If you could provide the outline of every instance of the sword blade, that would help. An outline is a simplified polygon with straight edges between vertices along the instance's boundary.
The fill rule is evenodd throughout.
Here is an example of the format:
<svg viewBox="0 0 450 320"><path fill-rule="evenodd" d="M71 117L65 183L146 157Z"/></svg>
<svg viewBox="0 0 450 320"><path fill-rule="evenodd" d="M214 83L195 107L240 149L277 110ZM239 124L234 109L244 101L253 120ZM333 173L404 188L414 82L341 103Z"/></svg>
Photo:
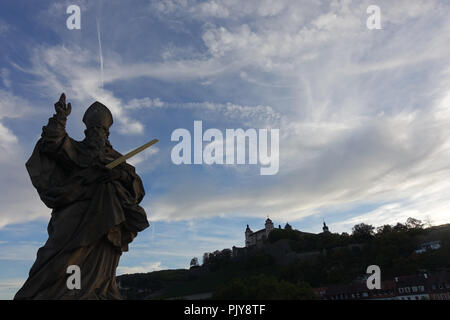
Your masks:
<svg viewBox="0 0 450 320"><path fill-rule="evenodd" d="M110 163L106 165L107 168L112 169L118 165L124 162L128 159L132 157L138 153L146 149L152 145L158 142L160 140L154 139L153 140L139 147L120 157Z"/></svg>

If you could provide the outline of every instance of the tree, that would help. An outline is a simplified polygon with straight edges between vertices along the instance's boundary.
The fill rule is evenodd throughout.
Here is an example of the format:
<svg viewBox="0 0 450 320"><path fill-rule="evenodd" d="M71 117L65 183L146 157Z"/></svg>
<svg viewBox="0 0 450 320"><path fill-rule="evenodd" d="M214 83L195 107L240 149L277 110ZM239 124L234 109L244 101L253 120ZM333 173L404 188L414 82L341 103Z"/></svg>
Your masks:
<svg viewBox="0 0 450 320"><path fill-rule="evenodd" d="M303 282L297 283L291 283L283 280L279 280L275 277L262 274L244 279L233 279L231 282L221 286L214 291L213 295L213 299L225 299L252 300L254 299L259 300L266 299L273 300L277 299L288 300L311 300L315 299L315 294L309 285Z"/></svg>
<svg viewBox="0 0 450 320"><path fill-rule="evenodd" d="M427 215L424 222L426 227L429 228L430 228L434 225L433 224L432 220L429 215Z"/></svg>
<svg viewBox="0 0 450 320"><path fill-rule="evenodd" d="M384 225L377 228L377 235L380 235L389 233L393 231L393 227L390 225Z"/></svg>
<svg viewBox="0 0 450 320"><path fill-rule="evenodd" d="M416 219L411 217L409 217L406 222L406 227L409 229L422 229L424 225L421 220Z"/></svg>
<svg viewBox="0 0 450 320"><path fill-rule="evenodd" d="M401 223L397 223L393 228L394 231L399 232L406 231L408 229L406 225Z"/></svg>
<svg viewBox="0 0 450 320"><path fill-rule="evenodd" d="M228 260L229 259L232 257L232 250L228 248L221 250L221 255L222 259Z"/></svg>
<svg viewBox="0 0 450 320"><path fill-rule="evenodd" d="M366 240L370 239L373 235L374 231L375 228L371 225L363 224L365 223L361 223L356 225L352 228L352 235L355 239L362 240Z"/></svg>
<svg viewBox="0 0 450 320"><path fill-rule="evenodd" d="M203 265L207 265L209 261L209 256L210 254L206 252L203 254L203 259L202 263Z"/></svg>
<svg viewBox="0 0 450 320"><path fill-rule="evenodd" d="M192 259L190 263L190 266L191 268L196 267L200 266L199 265L197 257L196 257L192 258Z"/></svg>

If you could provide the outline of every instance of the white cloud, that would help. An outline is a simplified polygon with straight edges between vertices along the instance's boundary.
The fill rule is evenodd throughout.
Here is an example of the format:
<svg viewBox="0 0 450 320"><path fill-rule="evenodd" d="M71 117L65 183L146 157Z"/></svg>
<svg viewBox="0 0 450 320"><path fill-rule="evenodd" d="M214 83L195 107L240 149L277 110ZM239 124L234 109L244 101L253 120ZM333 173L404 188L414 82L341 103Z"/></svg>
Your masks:
<svg viewBox="0 0 450 320"><path fill-rule="evenodd" d="M389 210L392 219L401 219L407 214L423 217L430 214L441 222L445 221L445 200L436 198L438 194L449 194L448 185L439 183L439 178L448 179L450 175L446 165L450 159L447 149L450 133L447 129L450 85L446 71L450 66L447 30L450 26L444 17L449 8L434 1L380 2L385 29L378 33L368 31L365 25L367 2L357 4L347 1L320 1L327 10L319 12L317 4L301 5L279 1L286 9L275 10L269 21L260 18L256 5L246 12L247 1L240 13L233 6L234 1L216 1L213 8L221 11L188 9L185 4L171 2L171 13L188 10L194 18L206 21L211 18L223 17L227 14L234 19L221 26L220 19L204 25L203 41L215 61L232 61L244 69L240 74L252 84L263 87L290 87L294 103L283 106L278 103L274 110L281 114L281 155L280 174L267 182L248 183L240 177L241 184L232 190L225 190L208 179L197 181L195 191L180 185L162 198L154 199L148 205L155 219L186 219L216 215L263 215L267 212L278 218L297 219L331 208L349 208L367 203L400 203L398 210L388 206L373 213L374 218ZM432 193L420 193L431 185L437 189ZM270 75L260 73L255 70L268 72ZM261 95L268 98L262 88ZM291 12L299 13L296 19Z"/></svg>
<svg viewBox="0 0 450 320"><path fill-rule="evenodd" d="M21 288L24 283L26 279L0 279L0 300L12 300L16 292Z"/></svg>
<svg viewBox="0 0 450 320"><path fill-rule="evenodd" d="M0 35L4 35L5 34L10 30L10 26L4 21L0 19Z"/></svg>
<svg viewBox="0 0 450 320"><path fill-rule="evenodd" d="M156 261L158 262L147 262L143 263L139 266L119 266L117 269L117 275L125 274L142 273L147 273L155 271L163 270L165 268L161 265L161 261Z"/></svg>
<svg viewBox="0 0 450 320"><path fill-rule="evenodd" d="M103 89L96 61L88 50L73 46L69 48L64 46L46 47L35 48L32 57L32 68L29 70L16 66L23 71L32 74L37 77L35 84L38 87L44 88L49 96L58 97L62 91L66 93L68 101L76 101L72 105L76 107L77 104L83 106L83 112L87 106L95 101L99 101L106 105L111 111L115 120L118 124L118 129L121 134L142 134L145 126L140 122L131 118L124 110L124 103L109 90Z"/></svg>
<svg viewBox="0 0 450 320"><path fill-rule="evenodd" d="M154 146L151 146L151 147L145 150L134 156L128 160L126 161L130 164L134 166L140 171L144 168L146 168L152 164L147 164L141 168L144 162L148 161L148 160L159 152L158 148Z"/></svg>
<svg viewBox="0 0 450 320"><path fill-rule="evenodd" d="M36 257L37 250L44 244L37 244L32 242L30 243L16 244L10 243L2 245L0 255L0 260L17 261L34 261Z"/></svg>
<svg viewBox="0 0 450 320"><path fill-rule="evenodd" d="M11 86L10 73L8 69L4 68L2 68L0 72L0 74L3 84L6 88L10 88Z"/></svg>
<svg viewBox="0 0 450 320"><path fill-rule="evenodd" d="M4 118L19 118L23 116L32 112L32 109L29 103L25 99L18 97L14 95L9 91L4 90L0 89L0 120Z"/></svg>
<svg viewBox="0 0 450 320"><path fill-rule="evenodd" d="M29 103L25 100L15 96L8 91L0 90L0 164L2 167L0 174L0 184L2 192L0 194L0 203L2 203L2 209L0 215L0 228L8 224L29 221L49 215L48 210L42 205L36 192L33 188L26 172L25 165L26 159L18 138L11 129L5 126L2 122L5 118L19 118L32 113Z"/></svg>
<svg viewBox="0 0 450 320"><path fill-rule="evenodd" d="M380 1L384 30L370 31L365 27L366 9L370 1L315 1L300 5L298 1L213 1L208 3L193 1L171 1L151 2L161 15L180 19L179 23L197 21L202 25L200 37L204 46L184 59L178 54L165 54L162 62L148 62L145 58L123 61L117 53L112 53L105 61L105 85L118 85L122 81L139 81L146 77L176 83L198 80L208 84L208 90L218 82L227 89L232 79L248 80L249 97L268 102L251 104L203 102L172 103L153 98L134 99L126 103L114 91L100 88L97 56L87 49L60 46L36 49L31 70L51 94L56 96L65 88L71 88L70 95L84 104L96 99L108 105L119 119L119 132L137 134L144 132L144 124L131 113L141 108L181 108L200 111L217 119L223 115L239 124L275 124L280 126L280 172L278 176L267 178L239 175L227 176L236 184L234 188L224 187L211 176L196 177L196 188L192 188L192 176L169 189L168 193L150 201L150 211L155 219L185 219L218 215L249 215L260 216L269 213L275 217L297 219L327 209L354 206L366 203L394 203L412 207L431 200L434 194L448 194L447 185L437 183L439 177L446 180L450 174L446 166L450 158L447 150L449 133L447 129L450 85L447 71L450 67L448 5L432 1ZM424 193L420 201L413 196L431 184L439 188L433 193ZM440 215L430 205L421 207L424 212Z"/></svg>
<svg viewBox="0 0 450 320"><path fill-rule="evenodd" d="M152 99L148 97L144 97L146 98L138 99L133 99L129 101L125 107L127 109L152 108L159 108L164 106L164 102L163 102L158 98Z"/></svg>
<svg viewBox="0 0 450 320"><path fill-rule="evenodd" d="M282 117L280 113L276 112L271 106L261 105L248 106L231 103L219 103L206 101L204 102L188 102L178 103L161 101L159 98L154 98L147 97L139 99L132 99L125 105L125 109L133 110L146 108L153 109L158 109L162 108L169 109L182 109L187 110L196 114L204 120L209 119L207 118L215 119L223 117L229 121L240 122L247 126L255 126L262 125L277 126L281 120Z"/></svg>

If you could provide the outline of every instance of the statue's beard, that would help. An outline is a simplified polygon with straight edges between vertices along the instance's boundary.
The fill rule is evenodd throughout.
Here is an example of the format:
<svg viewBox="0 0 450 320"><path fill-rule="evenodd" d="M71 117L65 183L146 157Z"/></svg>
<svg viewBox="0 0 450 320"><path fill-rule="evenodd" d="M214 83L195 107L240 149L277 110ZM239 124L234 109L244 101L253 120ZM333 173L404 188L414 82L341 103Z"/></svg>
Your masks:
<svg viewBox="0 0 450 320"><path fill-rule="evenodd" d="M108 138L105 133L101 130L96 128L90 128L85 131L86 136L85 141L85 142L88 147L92 148L97 151L101 151L106 146L110 146L108 139Z"/></svg>
<svg viewBox="0 0 450 320"><path fill-rule="evenodd" d="M104 139L100 137L86 137L86 144L94 149L99 150L103 149L103 148L106 144L106 139Z"/></svg>

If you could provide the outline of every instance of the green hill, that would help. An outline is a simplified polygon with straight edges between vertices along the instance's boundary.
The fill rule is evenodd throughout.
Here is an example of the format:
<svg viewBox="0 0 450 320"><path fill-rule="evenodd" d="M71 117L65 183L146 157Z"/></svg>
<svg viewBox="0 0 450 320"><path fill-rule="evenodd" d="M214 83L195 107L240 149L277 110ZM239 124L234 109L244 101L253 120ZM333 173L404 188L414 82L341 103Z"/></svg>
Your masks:
<svg viewBox="0 0 450 320"><path fill-rule="evenodd" d="M189 270L185 269L159 271L143 274L124 275L117 277L124 297L128 299L163 299L181 297L201 293L212 293L214 298L222 299L276 298L291 299L312 299L311 287L318 287L351 282L365 273L367 266L374 264L380 266L383 279L391 279L395 276L413 274L423 270L431 272L443 268L450 268L450 224L424 228L419 220L409 219L407 223L380 227L375 230L373 226L361 224L355 226L351 235L332 233L309 234L294 230L276 229L271 232L263 247L251 250L245 250L245 254L238 257L233 257L230 249L208 253L202 266L194 267ZM440 240L440 248L416 254L416 250L424 242Z"/></svg>

